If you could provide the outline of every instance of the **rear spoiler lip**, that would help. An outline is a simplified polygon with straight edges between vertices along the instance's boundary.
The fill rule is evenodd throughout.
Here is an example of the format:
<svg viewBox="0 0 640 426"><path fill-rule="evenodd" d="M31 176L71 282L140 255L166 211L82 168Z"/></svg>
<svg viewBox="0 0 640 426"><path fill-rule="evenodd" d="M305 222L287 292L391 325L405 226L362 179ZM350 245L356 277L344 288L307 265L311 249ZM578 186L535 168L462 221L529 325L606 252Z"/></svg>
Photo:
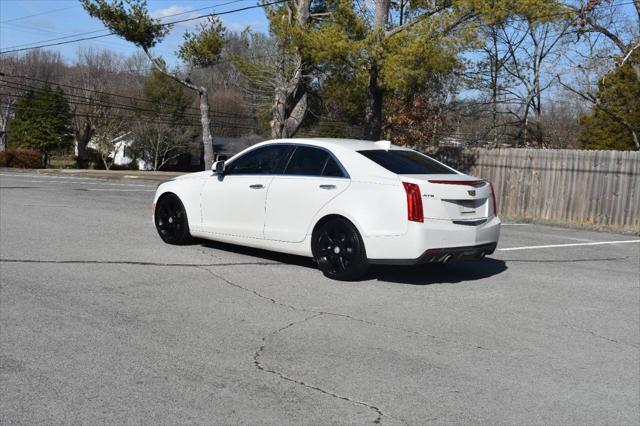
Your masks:
<svg viewBox="0 0 640 426"><path fill-rule="evenodd" d="M460 185L469 186L476 188L482 187L488 183L483 180L428 180L429 183L440 184Z"/></svg>

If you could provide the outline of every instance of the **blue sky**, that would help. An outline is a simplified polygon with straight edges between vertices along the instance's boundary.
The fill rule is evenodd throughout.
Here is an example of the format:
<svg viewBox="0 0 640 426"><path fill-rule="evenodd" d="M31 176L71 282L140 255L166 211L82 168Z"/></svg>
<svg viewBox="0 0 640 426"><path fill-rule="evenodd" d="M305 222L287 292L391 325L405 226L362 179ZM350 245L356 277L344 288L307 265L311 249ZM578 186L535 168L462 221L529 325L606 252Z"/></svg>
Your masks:
<svg viewBox="0 0 640 426"><path fill-rule="evenodd" d="M0 0L0 50L7 50L15 46L28 47L28 43L36 43L75 34L99 30L106 30L99 20L92 18L86 13L77 0ZM183 19L193 16L197 16L213 11L220 12L243 7L257 5L257 0L148 0L148 7L153 16L161 18L166 17L164 21ZM67 61L72 62L75 58L78 46L91 46L110 49L126 55L133 53L136 49L133 45L115 36L51 47L52 50L59 50ZM223 16L223 21L229 30L240 31L249 25L254 31L266 32L268 28L263 9L258 8ZM163 57L170 65L176 64L175 52L182 39L184 31L195 26L198 21L192 21L187 23L177 24L161 44L157 45L153 52ZM196 12L191 11L210 6L212 8ZM167 15L181 14L172 18Z"/></svg>

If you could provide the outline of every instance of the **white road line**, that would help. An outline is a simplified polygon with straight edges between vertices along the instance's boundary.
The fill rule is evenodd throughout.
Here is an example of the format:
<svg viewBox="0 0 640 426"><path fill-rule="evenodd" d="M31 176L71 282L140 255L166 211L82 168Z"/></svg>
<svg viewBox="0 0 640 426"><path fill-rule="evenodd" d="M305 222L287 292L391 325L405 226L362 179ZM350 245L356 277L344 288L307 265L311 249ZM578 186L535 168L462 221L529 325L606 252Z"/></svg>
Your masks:
<svg viewBox="0 0 640 426"><path fill-rule="evenodd" d="M102 178L98 178L83 176L84 177L74 176L66 176L50 175L43 173L0 173L0 176L13 177L22 177L22 178L26 177L37 178L58 179L65 180L81 180L85 179L106 180Z"/></svg>
<svg viewBox="0 0 640 426"><path fill-rule="evenodd" d="M97 185L99 184L104 185L116 185L139 186L154 186L147 184L125 183L108 183L110 180L100 178L86 177L53 176L44 174L12 174L0 173L0 176L5 176L11 178L26 178L47 179L38 182L61 183L68 183L66 181L72 181L70 183L83 183ZM92 180L92 182L87 182L88 178ZM56 182L56 180L60 180L63 182Z"/></svg>
<svg viewBox="0 0 640 426"><path fill-rule="evenodd" d="M498 248L497 251L511 251L522 250L535 249L556 248L563 247L586 246L614 244L640 243L640 240L623 240L621 241L609 241L597 242L581 243L559 244L550 245L528 246L519 247L503 248Z"/></svg>
<svg viewBox="0 0 640 426"><path fill-rule="evenodd" d="M21 180L22 182L39 183L43 183L69 185L90 185L113 186L117 186L138 187L153 187L153 185L135 184L116 183L96 182L77 181L69 182L60 182L45 180L35 180Z"/></svg>
<svg viewBox="0 0 640 426"><path fill-rule="evenodd" d="M149 189L151 190L143 189L133 189L105 188L88 188L84 189L84 188L81 190L86 191L110 191L131 192L155 192L155 190Z"/></svg>
<svg viewBox="0 0 640 426"><path fill-rule="evenodd" d="M521 223L502 223L501 226L531 226L531 224L525 223L519 224Z"/></svg>

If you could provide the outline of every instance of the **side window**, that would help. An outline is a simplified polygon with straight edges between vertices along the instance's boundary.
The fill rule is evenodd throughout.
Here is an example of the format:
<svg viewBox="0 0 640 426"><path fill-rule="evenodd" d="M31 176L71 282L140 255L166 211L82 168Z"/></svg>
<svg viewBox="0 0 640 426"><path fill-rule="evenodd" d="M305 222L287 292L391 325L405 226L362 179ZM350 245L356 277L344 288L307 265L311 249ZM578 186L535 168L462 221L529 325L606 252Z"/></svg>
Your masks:
<svg viewBox="0 0 640 426"><path fill-rule="evenodd" d="M329 156L326 163L323 171L321 176L334 177L345 177L344 172L338 164L333 157Z"/></svg>
<svg viewBox="0 0 640 426"><path fill-rule="evenodd" d="M285 174L287 175L310 176L321 176L327 160L329 153L323 150L311 147L303 146L297 146L295 151L286 169Z"/></svg>
<svg viewBox="0 0 640 426"><path fill-rule="evenodd" d="M281 174L294 147L290 145L279 144L277 145L270 145L258 148L251 151L233 161L226 167L225 174L261 175L270 174Z"/></svg>

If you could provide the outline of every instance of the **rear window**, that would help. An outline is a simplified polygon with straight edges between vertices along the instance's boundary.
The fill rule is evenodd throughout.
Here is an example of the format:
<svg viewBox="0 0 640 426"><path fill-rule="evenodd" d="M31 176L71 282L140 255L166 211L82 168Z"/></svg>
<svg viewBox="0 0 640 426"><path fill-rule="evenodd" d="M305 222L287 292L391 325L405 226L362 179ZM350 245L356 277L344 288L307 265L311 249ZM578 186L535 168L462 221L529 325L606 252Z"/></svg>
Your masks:
<svg viewBox="0 0 640 426"><path fill-rule="evenodd" d="M330 156L327 160L323 171L322 176L331 177L345 177L345 176L342 170L335 160Z"/></svg>
<svg viewBox="0 0 640 426"><path fill-rule="evenodd" d="M329 153L323 150L311 147L302 146L298 146L295 151L286 169L285 174L289 175L310 176L320 176L327 160Z"/></svg>
<svg viewBox="0 0 640 426"><path fill-rule="evenodd" d="M334 158L326 151L322 149L306 146L297 146L295 151L285 170L285 175L310 176L339 177L345 177L344 173Z"/></svg>
<svg viewBox="0 0 640 426"><path fill-rule="evenodd" d="M373 161L391 172L398 174L455 174L457 173L424 155L414 151L404 150L363 150L358 153Z"/></svg>

